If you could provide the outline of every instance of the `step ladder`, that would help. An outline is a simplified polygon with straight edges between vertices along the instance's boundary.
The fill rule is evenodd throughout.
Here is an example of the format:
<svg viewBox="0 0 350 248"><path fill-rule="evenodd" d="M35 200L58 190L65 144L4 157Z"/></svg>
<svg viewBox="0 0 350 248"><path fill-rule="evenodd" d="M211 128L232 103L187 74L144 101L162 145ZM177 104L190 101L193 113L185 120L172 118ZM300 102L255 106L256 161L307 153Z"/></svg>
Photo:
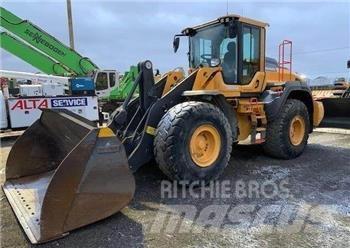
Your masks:
<svg viewBox="0 0 350 248"><path fill-rule="evenodd" d="M282 82L288 80L292 80L292 41L288 40L283 40L283 41L279 46L279 53L278 72L278 78L280 82ZM285 77L285 71L289 69L289 73L288 77Z"/></svg>
<svg viewBox="0 0 350 248"><path fill-rule="evenodd" d="M267 120L266 115L261 115L259 110L258 109L254 109L255 106L258 107L258 99L254 98L252 98L250 102L251 102L252 106L252 112L250 117L251 117L252 130L250 135L251 141L250 139L251 144L260 144L265 142L266 136Z"/></svg>

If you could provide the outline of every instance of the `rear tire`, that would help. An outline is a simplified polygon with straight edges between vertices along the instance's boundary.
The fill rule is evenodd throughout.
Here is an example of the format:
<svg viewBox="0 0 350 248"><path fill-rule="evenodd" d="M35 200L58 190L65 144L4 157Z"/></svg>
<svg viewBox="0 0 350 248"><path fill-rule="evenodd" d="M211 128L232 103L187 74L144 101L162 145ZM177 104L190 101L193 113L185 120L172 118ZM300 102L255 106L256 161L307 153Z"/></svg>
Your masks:
<svg viewBox="0 0 350 248"><path fill-rule="evenodd" d="M297 157L302 154L307 144L308 139L309 135L310 125L309 114L306 105L302 102L298 100L294 99L288 99L282 109L278 117L273 121L268 123L267 131L266 136L266 141L263 145L263 148L266 154L276 158L287 159L291 159Z"/></svg>
<svg viewBox="0 0 350 248"><path fill-rule="evenodd" d="M223 112L217 107L209 103L191 101L179 104L171 108L163 117L158 125L154 142L154 150L155 158L160 168L170 179L174 180L185 181L189 183L196 181L202 181L206 182L218 178L228 164L232 147L232 133L230 125Z"/></svg>

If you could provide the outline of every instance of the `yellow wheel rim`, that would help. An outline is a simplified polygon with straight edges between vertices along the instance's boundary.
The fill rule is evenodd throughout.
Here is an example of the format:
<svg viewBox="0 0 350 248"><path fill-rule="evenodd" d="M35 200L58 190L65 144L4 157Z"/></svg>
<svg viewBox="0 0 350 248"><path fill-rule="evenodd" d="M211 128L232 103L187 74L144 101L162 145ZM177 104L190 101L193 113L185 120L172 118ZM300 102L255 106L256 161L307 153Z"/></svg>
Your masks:
<svg viewBox="0 0 350 248"><path fill-rule="evenodd" d="M297 146L301 144L304 138L305 134L305 122L303 118L299 115L298 115L294 117L291 122L289 131L289 135L291 143L295 146Z"/></svg>
<svg viewBox="0 0 350 248"><path fill-rule="evenodd" d="M195 164L202 168L211 166L215 162L219 156L220 151L221 147L221 137L217 129L213 126L209 124L205 124L198 127L194 132L190 140L190 154L192 159Z"/></svg>

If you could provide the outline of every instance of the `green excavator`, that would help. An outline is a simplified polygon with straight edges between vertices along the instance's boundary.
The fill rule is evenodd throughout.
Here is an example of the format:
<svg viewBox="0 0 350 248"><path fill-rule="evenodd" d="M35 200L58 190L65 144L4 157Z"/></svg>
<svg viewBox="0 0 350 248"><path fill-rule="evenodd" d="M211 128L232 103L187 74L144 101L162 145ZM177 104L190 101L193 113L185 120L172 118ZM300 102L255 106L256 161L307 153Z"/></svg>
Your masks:
<svg viewBox="0 0 350 248"><path fill-rule="evenodd" d="M44 73L51 75L73 77L71 78L86 77L90 77L94 83L96 92L99 98L107 99L114 102L121 102L127 94L133 82L130 77L124 77L121 84L119 84L119 74L114 70L100 70L99 67L88 58L83 56L37 26L28 20L24 20L2 7L0 7L1 18L0 21L0 26L8 31L1 32L1 39L0 46L7 51L23 60Z"/></svg>

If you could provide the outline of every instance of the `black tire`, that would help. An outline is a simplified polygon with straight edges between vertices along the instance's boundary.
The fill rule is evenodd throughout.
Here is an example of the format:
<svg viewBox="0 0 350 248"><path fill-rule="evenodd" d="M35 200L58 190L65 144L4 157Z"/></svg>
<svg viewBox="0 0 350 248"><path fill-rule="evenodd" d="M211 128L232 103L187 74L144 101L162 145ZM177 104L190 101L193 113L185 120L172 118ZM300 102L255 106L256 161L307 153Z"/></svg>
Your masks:
<svg viewBox="0 0 350 248"><path fill-rule="evenodd" d="M302 154L307 144L309 135L310 126L310 122L309 115L306 105L302 102L298 100L294 99L288 99L282 109L278 117L273 121L268 123L266 135L266 141L263 145L263 148L266 154L276 158L286 159L290 159L295 158ZM299 116L303 118L305 125L305 133L303 137L302 142L298 145L293 145L290 138L289 131L290 126L292 121L295 116Z"/></svg>
<svg viewBox="0 0 350 248"><path fill-rule="evenodd" d="M158 125L154 142L154 149L155 159L159 167L163 172L167 176L172 180L183 181L190 183L196 181L208 182L219 177L227 165L229 161L232 148L232 133L230 125L227 119L221 110L217 107L209 103L201 102L192 101L179 104L171 108L162 118ZM192 135L197 127L204 124L209 124L216 128L221 137L221 148L217 158L209 167L199 167L193 160L190 153L189 144Z"/></svg>

